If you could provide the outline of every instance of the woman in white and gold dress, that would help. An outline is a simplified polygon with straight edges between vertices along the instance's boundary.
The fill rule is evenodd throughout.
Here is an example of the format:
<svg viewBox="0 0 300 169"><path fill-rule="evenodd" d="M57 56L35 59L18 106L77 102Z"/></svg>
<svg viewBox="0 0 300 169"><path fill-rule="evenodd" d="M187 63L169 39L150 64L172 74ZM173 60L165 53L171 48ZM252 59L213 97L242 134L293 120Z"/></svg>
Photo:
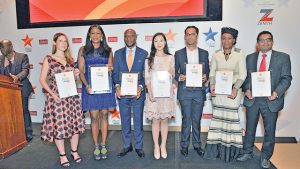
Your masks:
<svg viewBox="0 0 300 169"><path fill-rule="evenodd" d="M175 57L169 54L166 37L163 33L156 33L153 38L152 43L150 56L146 59L145 64L145 81L148 91L149 97L147 97L146 112L146 116L148 120L152 120L152 132L154 144L154 158L159 159L160 157L167 158L166 144L168 132L168 119L176 116L174 96L173 94L172 87L170 89L170 97L166 98L154 98L151 88L151 72L156 71L168 71L172 75L172 79L174 78L175 74L174 68L175 64ZM160 147L158 142L159 134L161 128L161 133L162 141Z"/></svg>
<svg viewBox="0 0 300 169"><path fill-rule="evenodd" d="M246 62L244 53L242 49L235 48L236 40L238 33L238 31L232 28L226 27L222 29L222 35L221 37L222 49L215 51L212 56L210 72L209 78L210 80L210 88L212 97L213 105L213 115L209 129L208 134L207 142L206 144L204 158L208 158L212 159L216 158L220 158L226 162L236 161L235 160L242 152L243 149L242 134L239 115L238 112L240 105L242 95L242 91L241 87L247 75L246 66ZM226 95L214 94L215 88L215 83L216 71L233 71L233 87L231 95Z"/></svg>

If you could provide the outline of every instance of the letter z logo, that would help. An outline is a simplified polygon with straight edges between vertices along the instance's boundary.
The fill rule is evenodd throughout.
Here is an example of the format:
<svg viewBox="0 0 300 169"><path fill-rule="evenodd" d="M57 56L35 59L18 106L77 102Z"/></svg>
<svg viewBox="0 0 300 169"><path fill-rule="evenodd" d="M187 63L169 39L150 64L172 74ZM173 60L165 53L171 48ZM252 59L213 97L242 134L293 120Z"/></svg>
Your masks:
<svg viewBox="0 0 300 169"><path fill-rule="evenodd" d="M273 11L275 9L261 9L260 13L265 13L265 15L261 18L260 22L269 22L273 21L273 17L268 18L270 17L269 16Z"/></svg>

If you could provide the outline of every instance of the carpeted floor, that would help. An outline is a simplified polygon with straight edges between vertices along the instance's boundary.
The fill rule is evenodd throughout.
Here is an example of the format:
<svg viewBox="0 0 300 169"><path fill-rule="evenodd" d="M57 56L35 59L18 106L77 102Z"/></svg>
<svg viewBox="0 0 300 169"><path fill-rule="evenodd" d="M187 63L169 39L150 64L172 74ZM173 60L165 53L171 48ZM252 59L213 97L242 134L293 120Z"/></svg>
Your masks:
<svg viewBox="0 0 300 169"><path fill-rule="evenodd" d="M203 169L210 168L226 169L247 168L260 168L260 158L259 156L260 152L255 146L254 151L255 157L245 162L236 162L226 163L220 159L214 160L205 159L199 156L193 149L191 144L189 148L189 154L187 157L183 157L180 152L180 132L168 132L167 149L168 155L167 159L162 159L156 160L153 156L153 143L151 131L144 131L144 144L143 148L147 157L143 158L138 157L135 151L129 153L125 156L120 158L117 157L118 152L123 148L122 131L109 131L107 142L108 156L106 160L95 161L93 158L93 143L91 134L91 130L86 130L85 134L80 135L80 139L78 151L82 159L80 164L75 163L71 158L70 153L70 146L68 138L65 140L66 146L66 153L71 165L69 168L81 168L85 169L90 168L99 168L103 169L110 168L149 168L162 169L173 168L177 169L184 168L182 169L199 168ZM0 159L0 168L19 169L52 168L50 169L62 168L59 161L58 152L54 143L42 142L39 136L41 127L41 123L33 123L34 139L29 144L29 145L8 157L4 159ZM207 133L201 133L202 148L204 148L206 143ZM272 163L271 168L276 168Z"/></svg>

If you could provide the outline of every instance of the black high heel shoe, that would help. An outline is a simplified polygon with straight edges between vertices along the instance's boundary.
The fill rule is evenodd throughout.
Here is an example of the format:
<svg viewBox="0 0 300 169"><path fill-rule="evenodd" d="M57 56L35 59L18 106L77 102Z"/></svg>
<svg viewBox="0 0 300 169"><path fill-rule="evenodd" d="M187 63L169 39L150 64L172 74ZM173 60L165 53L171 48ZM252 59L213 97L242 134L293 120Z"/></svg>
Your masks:
<svg viewBox="0 0 300 169"><path fill-rule="evenodd" d="M68 161L60 164L64 167L69 167L70 166L70 162ZM66 156L66 154L59 154L60 157L62 157Z"/></svg>
<svg viewBox="0 0 300 169"><path fill-rule="evenodd" d="M81 158L80 157L76 159L74 157L72 153L76 153L77 152L77 150L74 151L72 150L71 150L71 157L73 158L76 163L80 163L81 162ZM80 161L79 160L80 160ZM79 162L78 161L79 161Z"/></svg>

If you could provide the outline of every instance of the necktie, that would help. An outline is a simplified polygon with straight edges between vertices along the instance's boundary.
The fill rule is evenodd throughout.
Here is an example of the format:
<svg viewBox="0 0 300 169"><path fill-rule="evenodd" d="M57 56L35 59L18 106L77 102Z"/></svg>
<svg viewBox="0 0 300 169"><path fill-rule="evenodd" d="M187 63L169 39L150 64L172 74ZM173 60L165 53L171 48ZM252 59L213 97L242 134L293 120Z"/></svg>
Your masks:
<svg viewBox="0 0 300 169"><path fill-rule="evenodd" d="M262 54L263 58L261 62L259 72L264 72L266 69L266 61L265 57L268 55L264 54L263 55Z"/></svg>
<svg viewBox="0 0 300 169"><path fill-rule="evenodd" d="M129 71L130 73L132 66L133 58L132 54L132 50L129 50L130 53L129 54L127 59L127 63Z"/></svg>
<svg viewBox="0 0 300 169"><path fill-rule="evenodd" d="M10 77L10 73L12 73L12 70L13 66L11 61L9 60L8 59L9 63L7 67L5 67L5 75Z"/></svg>

